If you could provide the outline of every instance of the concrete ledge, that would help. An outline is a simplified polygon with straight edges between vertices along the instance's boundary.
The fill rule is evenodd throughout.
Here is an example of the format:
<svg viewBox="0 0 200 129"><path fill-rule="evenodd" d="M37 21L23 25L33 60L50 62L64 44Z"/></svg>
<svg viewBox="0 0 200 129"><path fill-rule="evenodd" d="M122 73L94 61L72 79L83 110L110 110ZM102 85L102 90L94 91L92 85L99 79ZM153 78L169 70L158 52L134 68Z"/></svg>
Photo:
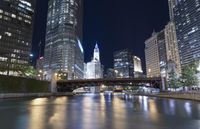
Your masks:
<svg viewBox="0 0 200 129"><path fill-rule="evenodd" d="M196 93L166 93L152 94L142 94L134 93L126 92L126 94L129 94L137 96L143 96L156 97L165 98L174 99L178 99L187 100L196 101L200 102L200 93L196 92L198 93L194 92Z"/></svg>
<svg viewBox="0 0 200 129"><path fill-rule="evenodd" d="M75 94L73 93L3 93L5 94L0 94L0 99L13 98L19 98L34 97L43 97L58 96L71 96Z"/></svg>

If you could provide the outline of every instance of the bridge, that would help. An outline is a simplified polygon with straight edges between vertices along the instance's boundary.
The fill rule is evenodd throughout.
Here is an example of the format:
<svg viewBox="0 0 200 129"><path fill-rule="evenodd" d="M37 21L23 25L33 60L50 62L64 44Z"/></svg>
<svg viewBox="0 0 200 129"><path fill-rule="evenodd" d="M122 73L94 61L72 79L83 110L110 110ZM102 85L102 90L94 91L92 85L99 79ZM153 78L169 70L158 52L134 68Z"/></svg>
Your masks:
<svg viewBox="0 0 200 129"><path fill-rule="evenodd" d="M80 80L69 80L57 81L57 91L60 92L71 92L76 89L83 87L91 87L104 85L109 86L120 86L124 87L129 86L135 87L133 86L138 86L142 85L145 86L145 84L149 84L150 87L159 88L161 89L162 85L162 83L161 78L115 78L113 79L98 79Z"/></svg>

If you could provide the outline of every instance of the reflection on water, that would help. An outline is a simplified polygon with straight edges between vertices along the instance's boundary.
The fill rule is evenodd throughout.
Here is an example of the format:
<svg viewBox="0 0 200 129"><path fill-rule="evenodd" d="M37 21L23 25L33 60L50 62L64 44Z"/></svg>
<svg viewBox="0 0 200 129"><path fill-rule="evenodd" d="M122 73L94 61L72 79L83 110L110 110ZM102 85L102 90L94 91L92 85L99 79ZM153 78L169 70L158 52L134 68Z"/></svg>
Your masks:
<svg viewBox="0 0 200 129"><path fill-rule="evenodd" d="M29 124L29 129L44 129L44 122L46 121L43 121L47 118L45 118L46 104L48 99L46 98L39 98L32 100L30 103L29 107L30 111ZM35 124L36 123L38 124Z"/></svg>
<svg viewBox="0 0 200 129"><path fill-rule="evenodd" d="M111 96L88 94L83 96L48 98L27 99L5 100L0 101L0 129L134 129L179 129L199 129L200 125L200 104L197 102L168 99L149 98L145 96L140 96L136 97L122 94Z"/></svg>

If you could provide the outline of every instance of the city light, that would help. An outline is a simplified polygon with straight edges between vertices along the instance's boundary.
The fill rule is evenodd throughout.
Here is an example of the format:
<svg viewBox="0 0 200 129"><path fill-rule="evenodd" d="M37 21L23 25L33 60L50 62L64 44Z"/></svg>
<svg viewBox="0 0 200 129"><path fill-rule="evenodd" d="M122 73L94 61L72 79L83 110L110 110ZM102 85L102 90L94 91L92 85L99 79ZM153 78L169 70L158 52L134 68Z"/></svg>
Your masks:
<svg viewBox="0 0 200 129"><path fill-rule="evenodd" d="M117 0L89 0L86 2L83 0L0 0L0 129L130 129L200 129L200 17L200 0L129 0L115 1Z"/></svg>

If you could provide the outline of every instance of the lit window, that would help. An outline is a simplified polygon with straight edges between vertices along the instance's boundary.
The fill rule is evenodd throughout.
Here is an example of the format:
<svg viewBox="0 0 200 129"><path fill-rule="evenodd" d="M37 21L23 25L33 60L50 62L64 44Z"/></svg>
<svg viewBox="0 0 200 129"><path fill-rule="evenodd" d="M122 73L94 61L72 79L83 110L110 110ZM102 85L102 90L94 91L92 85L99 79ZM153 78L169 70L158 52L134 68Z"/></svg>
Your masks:
<svg viewBox="0 0 200 129"><path fill-rule="evenodd" d="M24 4L24 5L31 6L31 3L24 0L20 0L20 2Z"/></svg>
<svg viewBox="0 0 200 129"><path fill-rule="evenodd" d="M2 15L0 15L0 19L2 19Z"/></svg>
<svg viewBox="0 0 200 129"><path fill-rule="evenodd" d="M22 17L18 17L19 20L22 20Z"/></svg>
<svg viewBox="0 0 200 129"><path fill-rule="evenodd" d="M5 15L10 16L10 13L8 12L4 12Z"/></svg>
<svg viewBox="0 0 200 129"><path fill-rule="evenodd" d="M16 57L16 55L15 54L11 54L11 57Z"/></svg>
<svg viewBox="0 0 200 129"><path fill-rule="evenodd" d="M11 35L12 37L12 33L8 32L5 32L6 35L10 37Z"/></svg>
<svg viewBox="0 0 200 129"><path fill-rule="evenodd" d="M16 15L14 14L11 15L12 18L16 18Z"/></svg>
<svg viewBox="0 0 200 129"><path fill-rule="evenodd" d="M0 39L2 39L2 36L0 34Z"/></svg>
<svg viewBox="0 0 200 129"><path fill-rule="evenodd" d="M12 64L13 63L16 63L18 61L15 59L11 59Z"/></svg>
<svg viewBox="0 0 200 129"><path fill-rule="evenodd" d="M3 13L3 10L0 9L0 13Z"/></svg>
<svg viewBox="0 0 200 129"><path fill-rule="evenodd" d="M7 61L7 58L5 57L1 57L0 55L0 61Z"/></svg>
<svg viewBox="0 0 200 129"><path fill-rule="evenodd" d="M23 21L30 24L32 23L28 20Z"/></svg>

